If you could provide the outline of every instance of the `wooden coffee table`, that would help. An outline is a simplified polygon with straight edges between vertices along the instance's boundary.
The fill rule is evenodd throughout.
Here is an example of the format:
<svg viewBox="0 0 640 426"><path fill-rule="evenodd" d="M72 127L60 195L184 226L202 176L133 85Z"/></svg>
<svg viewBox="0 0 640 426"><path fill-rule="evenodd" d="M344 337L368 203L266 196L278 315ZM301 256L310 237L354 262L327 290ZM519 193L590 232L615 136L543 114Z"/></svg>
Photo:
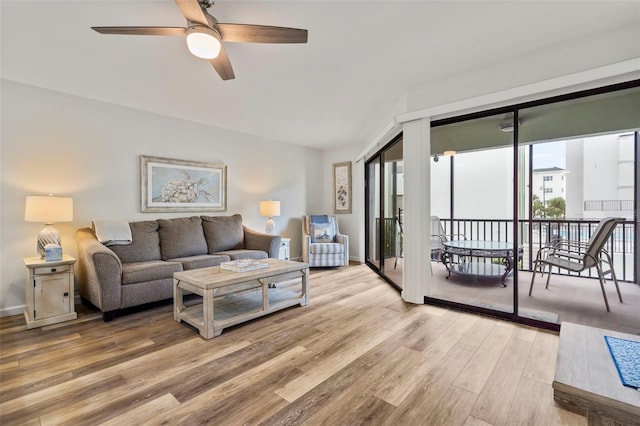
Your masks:
<svg viewBox="0 0 640 426"><path fill-rule="evenodd" d="M309 264L268 258L269 268L246 272L234 272L215 267L202 268L174 273L174 319L178 322L183 321L197 328L203 338L209 339L221 334L223 329L295 305L306 306L309 302ZM301 278L301 293L276 287L270 288L273 284L297 278ZM185 307L183 299L184 292L190 292L202 296L202 303Z"/></svg>

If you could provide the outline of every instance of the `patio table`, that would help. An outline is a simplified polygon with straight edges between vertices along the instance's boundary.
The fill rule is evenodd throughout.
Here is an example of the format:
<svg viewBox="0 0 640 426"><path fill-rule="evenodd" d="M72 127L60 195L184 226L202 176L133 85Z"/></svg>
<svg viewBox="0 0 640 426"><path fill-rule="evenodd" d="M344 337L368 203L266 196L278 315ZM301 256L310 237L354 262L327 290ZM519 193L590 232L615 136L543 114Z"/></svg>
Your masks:
<svg viewBox="0 0 640 426"><path fill-rule="evenodd" d="M478 278L500 278L503 286L506 287L505 278L512 273L514 265L514 243L506 242L475 240L452 240L443 243L443 249L441 253L441 260L448 272L447 279L450 277L451 273ZM521 245L518 249L518 259L522 259L523 250ZM485 259L499 259L500 263L494 263ZM483 259L483 261L474 261L474 259Z"/></svg>

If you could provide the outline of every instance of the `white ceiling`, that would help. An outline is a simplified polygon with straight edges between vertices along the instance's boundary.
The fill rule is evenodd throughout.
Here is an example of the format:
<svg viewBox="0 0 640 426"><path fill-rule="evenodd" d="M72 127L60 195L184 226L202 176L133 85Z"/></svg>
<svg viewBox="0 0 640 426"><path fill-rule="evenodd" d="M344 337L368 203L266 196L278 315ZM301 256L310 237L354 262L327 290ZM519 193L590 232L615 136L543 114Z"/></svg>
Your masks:
<svg viewBox="0 0 640 426"><path fill-rule="evenodd" d="M379 106L396 102L411 88L440 80L448 75L489 66L552 46L621 29L640 27L640 1L431 1L321 0L261 1L219 0L209 11L221 22L262 24L309 29L309 43L297 45L225 44L237 79L223 82L208 63L189 54L181 37L103 36L91 30L90 26L185 26L184 18L173 1L1 0L2 77L6 79L97 100L277 140L324 149L347 143L365 143L391 120Z"/></svg>

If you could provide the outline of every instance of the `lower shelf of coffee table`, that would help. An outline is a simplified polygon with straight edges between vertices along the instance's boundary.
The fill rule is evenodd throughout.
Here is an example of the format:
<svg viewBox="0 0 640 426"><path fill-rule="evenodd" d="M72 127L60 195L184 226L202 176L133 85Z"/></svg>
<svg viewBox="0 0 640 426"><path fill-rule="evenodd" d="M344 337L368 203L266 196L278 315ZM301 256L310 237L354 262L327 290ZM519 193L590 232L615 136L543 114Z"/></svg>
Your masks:
<svg viewBox="0 0 640 426"><path fill-rule="evenodd" d="M262 291L259 289L238 293L229 294L214 301L214 328L217 335L221 333L222 329L290 307L303 303L304 297L298 292L285 289L271 288L267 291L268 299L268 308L263 311ZM197 327L202 326L203 322L203 308L202 303L196 303L185 308L180 314L182 320Z"/></svg>

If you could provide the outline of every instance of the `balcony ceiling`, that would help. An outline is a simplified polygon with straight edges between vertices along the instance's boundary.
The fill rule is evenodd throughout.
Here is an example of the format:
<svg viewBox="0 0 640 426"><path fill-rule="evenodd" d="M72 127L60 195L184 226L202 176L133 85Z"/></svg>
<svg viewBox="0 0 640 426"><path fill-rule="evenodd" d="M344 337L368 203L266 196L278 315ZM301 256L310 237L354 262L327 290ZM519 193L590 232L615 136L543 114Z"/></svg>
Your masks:
<svg viewBox="0 0 640 426"><path fill-rule="evenodd" d="M91 31L90 26L184 26L184 19L173 1L108 1L2 0L1 5L1 75L3 79L230 130L325 150L346 143L366 143L391 120L387 106L399 101L410 89L445 79L449 75L493 66L559 45L601 36L623 29L638 34L640 10L639 1L465 1L307 1L257 1L219 0L210 11L221 22L248 23L305 28L309 30L309 44L289 45L225 44L237 79L223 82L208 63L189 54L181 37L106 36Z"/></svg>

